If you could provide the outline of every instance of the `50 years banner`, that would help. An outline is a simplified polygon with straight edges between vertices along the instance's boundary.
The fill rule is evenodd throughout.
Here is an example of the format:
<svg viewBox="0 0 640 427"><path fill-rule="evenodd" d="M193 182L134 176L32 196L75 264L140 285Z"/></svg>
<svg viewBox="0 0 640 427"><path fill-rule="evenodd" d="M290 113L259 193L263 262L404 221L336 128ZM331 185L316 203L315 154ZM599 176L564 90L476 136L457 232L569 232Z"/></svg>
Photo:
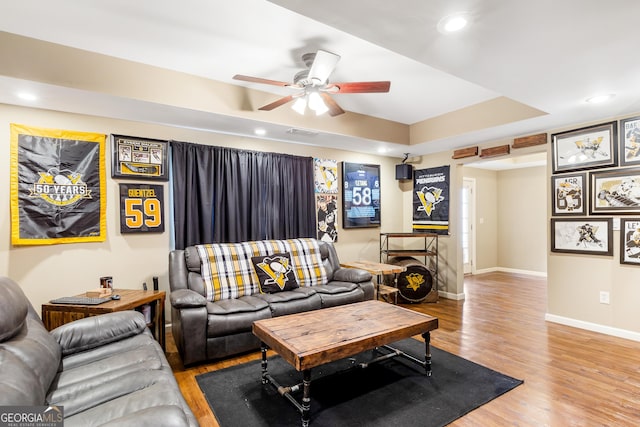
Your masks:
<svg viewBox="0 0 640 427"><path fill-rule="evenodd" d="M41 245L65 243L105 241L106 237L106 211L104 153L106 136L102 134L32 127L18 124L11 124L11 193L12 245Z"/></svg>

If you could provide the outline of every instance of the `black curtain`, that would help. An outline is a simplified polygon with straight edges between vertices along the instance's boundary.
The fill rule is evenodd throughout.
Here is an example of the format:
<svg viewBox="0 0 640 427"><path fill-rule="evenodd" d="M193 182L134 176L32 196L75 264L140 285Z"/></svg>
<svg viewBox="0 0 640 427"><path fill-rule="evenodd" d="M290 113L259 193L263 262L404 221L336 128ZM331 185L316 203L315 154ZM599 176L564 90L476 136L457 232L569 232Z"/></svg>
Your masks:
<svg viewBox="0 0 640 427"><path fill-rule="evenodd" d="M267 239L283 239L301 237L315 237L315 208L312 158L273 153L259 152L181 142L172 142L172 172L174 205L175 247L179 249L195 244L217 242L236 242Z"/></svg>

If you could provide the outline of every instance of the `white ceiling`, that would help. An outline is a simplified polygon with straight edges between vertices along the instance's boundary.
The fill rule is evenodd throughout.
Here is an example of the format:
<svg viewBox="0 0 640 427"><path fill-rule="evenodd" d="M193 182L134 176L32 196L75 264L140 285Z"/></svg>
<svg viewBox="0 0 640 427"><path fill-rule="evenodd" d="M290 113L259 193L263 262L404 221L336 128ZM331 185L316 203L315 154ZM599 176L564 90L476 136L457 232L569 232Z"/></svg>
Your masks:
<svg viewBox="0 0 640 427"><path fill-rule="evenodd" d="M397 156L407 151L417 155L547 131L554 128L640 112L640 56L637 52L637 18L640 14L640 0L420 0L362 0L356 1L242 0L226 1L196 0L119 0L101 1L53 0L24 0L1 5L0 30L200 76L227 83L274 93L273 100L286 93L286 89L232 80L234 73L290 82L303 65L300 55L320 48L342 55L331 81L391 80L391 92L380 94L340 94L334 96L343 109L410 125L501 96L506 97L548 113L542 116L405 147L391 147L387 154ZM178 111L160 106L124 106L126 100L106 99L100 95L71 90L68 96L50 97L44 108L86 112L109 117L121 117L123 109L130 110L128 118L251 136L256 123L246 119L199 117L199 111ZM446 36L438 32L437 23L443 17L457 11L467 11L473 20L461 33ZM21 82L4 78L0 79L0 103L25 104L15 98L14 90ZM342 147L359 151L371 150L369 142L345 137ZM612 92L616 96L606 104L586 104L586 97ZM266 122L268 137L285 140L295 136L277 137ZM64 91L69 89L34 85L41 90ZM260 112L263 128L270 112Z"/></svg>

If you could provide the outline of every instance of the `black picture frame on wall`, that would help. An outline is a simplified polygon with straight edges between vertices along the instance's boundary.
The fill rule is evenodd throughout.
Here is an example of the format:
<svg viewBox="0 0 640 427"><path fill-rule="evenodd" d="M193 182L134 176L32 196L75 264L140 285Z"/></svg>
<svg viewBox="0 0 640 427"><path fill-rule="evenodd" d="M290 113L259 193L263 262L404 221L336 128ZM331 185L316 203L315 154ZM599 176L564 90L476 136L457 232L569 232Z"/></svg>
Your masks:
<svg viewBox="0 0 640 427"><path fill-rule="evenodd" d="M640 265L640 218L621 218L620 223L620 264Z"/></svg>
<svg viewBox="0 0 640 427"><path fill-rule="evenodd" d="M640 168L621 168L619 169L603 171L595 171L590 173L591 181L590 186L591 190L590 203L590 214L640 214Z"/></svg>
<svg viewBox="0 0 640 427"><path fill-rule="evenodd" d="M552 134L552 148L553 174L558 173L588 169L617 166L618 145L617 140L617 122L613 121L560 133Z"/></svg>
<svg viewBox="0 0 640 427"><path fill-rule="evenodd" d="M587 214L588 198L589 194L587 190L588 181L586 173L578 173L576 174L568 174L553 176L551 178L551 188L552 216L561 216L565 215L583 216Z"/></svg>
<svg viewBox="0 0 640 427"><path fill-rule="evenodd" d="M620 166L640 165L640 116L625 119L620 120L620 134L619 138L620 144Z"/></svg>
<svg viewBox="0 0 640 427"><path fill-rule="evenodd" d="M342 216L344 229L356 228L379 227L381 223L380 206L381 199L380 192L380 165L342 162L342 180L343 184L342 199L343 212Z"/></svg>
<svg viewBox="0 0 640 427"><path fill-rule="evenodd" d="M112 178L142 179L149 180L168 181L168 152L169 142L162 140L111 134L111 156L112 160L111 171Z"/></svg>
<svg viewBox="0 0 640 427"><path fill-rule="evenodd" d="M613 218L551 218L551 252L564 253L613 256Z"/></svg>

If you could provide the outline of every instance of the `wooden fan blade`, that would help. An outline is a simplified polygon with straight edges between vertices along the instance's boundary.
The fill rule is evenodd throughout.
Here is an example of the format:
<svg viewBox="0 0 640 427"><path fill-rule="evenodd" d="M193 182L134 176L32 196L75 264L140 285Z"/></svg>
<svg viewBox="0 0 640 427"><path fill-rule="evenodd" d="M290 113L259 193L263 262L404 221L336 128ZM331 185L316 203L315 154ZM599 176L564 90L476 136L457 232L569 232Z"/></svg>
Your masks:
<svg viewBox="0 0 640 427"><path fill-rule="evenodd" d="M259 108L259 110L268 111L270 111L287 103L293 100L294 96L290 95L279 99L269 104L263 106Z"/></svg>
<svg viewBox="0 0 640 427"><path fill-rule="evenodd" d="M334 83L330 84L330 92L337 93L378 93L389 92L390 88L390 81L373 81L371 82L356 82ZM333 87L337 87L339 89L336 92L332 92Z"/></svg>
<svg viewBox="0 0 640 427"><path fill-rule="evenodd" d="M321 97L322 97L325 104L329 109L329 113L331 117L336 116L345 113L345 112L330 95L324 92L320 92Z"/></svg>
<svg viewBox="0 0 640 427"><path fill-rule="evenodd" d="M321 85L325 83L336 66L341 57L338 55L322 50L318 50L309 71L308 78L313 81L315 85Z"/></svg>
<svg viewBox="0 0 640 427"><path fill-rule="evenodd" d="M255 83L259 83L278 86L283 86L283 87L292 85L290 83L272 80L255 77L247 76L238 74L238 75L233 76L233 79Z"/></svg>

